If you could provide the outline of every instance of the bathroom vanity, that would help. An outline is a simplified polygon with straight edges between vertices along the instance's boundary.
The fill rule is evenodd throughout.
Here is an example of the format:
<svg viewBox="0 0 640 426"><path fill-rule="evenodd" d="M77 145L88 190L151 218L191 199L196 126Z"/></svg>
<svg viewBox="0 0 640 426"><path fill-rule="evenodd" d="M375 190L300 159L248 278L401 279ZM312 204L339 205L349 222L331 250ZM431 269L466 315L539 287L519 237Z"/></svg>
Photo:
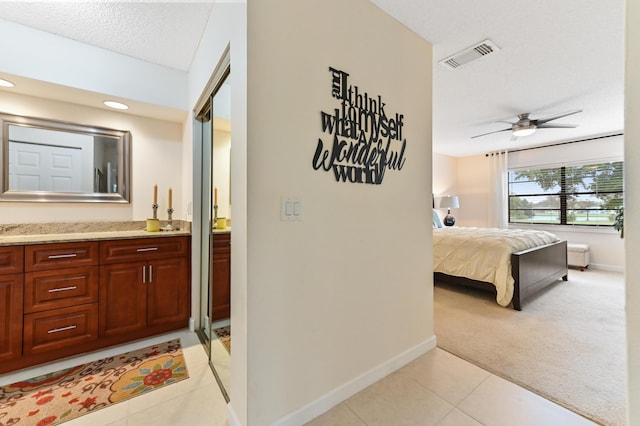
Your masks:
<svg viewBox="0 0 640 426"><path fill-rule="evenodd" d="M188 327L190 314L191 288L190 270L191 260L191 238L188 232L164 232L126 231L44 236L0 237L0 373L6 372L182 328Z"/></svg>

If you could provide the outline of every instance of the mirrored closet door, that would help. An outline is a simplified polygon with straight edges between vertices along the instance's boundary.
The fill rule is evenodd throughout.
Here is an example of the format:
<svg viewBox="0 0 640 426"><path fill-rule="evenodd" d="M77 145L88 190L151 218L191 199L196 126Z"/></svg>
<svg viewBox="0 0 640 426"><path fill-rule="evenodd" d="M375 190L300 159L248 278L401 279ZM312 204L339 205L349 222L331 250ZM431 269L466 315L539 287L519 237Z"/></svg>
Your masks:
<svg viewBox="0 0 640 426"><path fill-rule="evenodd" d="M227 62L218 68L209 86L211 90L202 107L198 112L194 130L198 132L201 139L201 191L201 208L199 213L200 231L199 237L201 252L200 269L201 307L201 324L198 334L209 356L210 365L225 397L228 402L230 389L231 341L230 306L231 268L231 192L230 187L231 125L230 102L231 74L227 55Z"/></svg>

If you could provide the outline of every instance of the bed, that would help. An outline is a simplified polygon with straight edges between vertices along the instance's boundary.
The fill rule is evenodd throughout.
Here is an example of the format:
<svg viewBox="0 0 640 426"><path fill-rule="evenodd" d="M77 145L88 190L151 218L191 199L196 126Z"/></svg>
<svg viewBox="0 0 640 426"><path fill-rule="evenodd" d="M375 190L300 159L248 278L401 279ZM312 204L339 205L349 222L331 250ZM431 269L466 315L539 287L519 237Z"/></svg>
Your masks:
<svg viewBox="0 0 640 426"><path fill-rule="evenodd" d="M496 302L502 306L512 305L514 309L521 310L523 301L535 293L561 279L566 281L568 272L567 259L567 243L551 233L545 231L464 227L443 227L438 223L439 217L434 210L434 278L442 282L466 285L496 292Z"/></svg>

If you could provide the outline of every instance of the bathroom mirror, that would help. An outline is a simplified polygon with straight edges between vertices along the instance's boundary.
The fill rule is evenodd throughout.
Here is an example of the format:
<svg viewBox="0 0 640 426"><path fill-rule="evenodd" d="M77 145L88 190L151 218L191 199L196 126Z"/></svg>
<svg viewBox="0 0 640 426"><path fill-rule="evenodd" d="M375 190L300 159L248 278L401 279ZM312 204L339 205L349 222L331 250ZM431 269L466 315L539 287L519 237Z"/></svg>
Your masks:
<svg viewBox="0 0 640 426"><path fill-rule="evenodd" d="M131 137L130 132L66 122L0 113L0 201L23 202L95 202L128 203L130 199L130 151Z"/></svg>

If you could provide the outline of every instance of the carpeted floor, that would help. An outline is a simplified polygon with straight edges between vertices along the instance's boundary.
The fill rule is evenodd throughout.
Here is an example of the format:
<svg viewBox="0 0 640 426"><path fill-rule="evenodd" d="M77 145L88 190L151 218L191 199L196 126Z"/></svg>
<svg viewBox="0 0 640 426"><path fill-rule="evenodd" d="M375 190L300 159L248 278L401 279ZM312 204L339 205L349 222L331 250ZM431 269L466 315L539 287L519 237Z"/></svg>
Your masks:
<svg viewBox="0 0 640 426"><path fill-rule="evenodd" d="M591 270L584 271L570 270L569 281L556 284L542 291L529 301L524 303L522 312L498 306L492 294L472 289L437 283L434 291L435 329L439 347L604 425L626 425L626 375L625 298L623 274Z"/></svg>
<svg viewBox="0 0 640 426"><path fill-rule="evenodd" d="M181 348L180 339L171 341L74 367L54 372L27 380L0 387L0 425L48 425L59 424L100 409L190 377L189 376Z"/></svg>

